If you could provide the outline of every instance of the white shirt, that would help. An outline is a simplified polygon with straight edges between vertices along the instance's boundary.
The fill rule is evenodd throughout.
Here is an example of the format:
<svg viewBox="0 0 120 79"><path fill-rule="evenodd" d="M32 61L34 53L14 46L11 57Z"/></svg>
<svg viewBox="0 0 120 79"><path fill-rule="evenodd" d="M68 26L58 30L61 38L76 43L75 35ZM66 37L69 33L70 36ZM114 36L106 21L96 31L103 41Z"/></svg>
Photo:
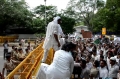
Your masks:
<svg viewBox="0 0 120 79"><path fill-rule="evenodd" d="M110 68L110 60L107 56L107 65L109 71Z"/></svg>
<svg viewBox="0 0 120 79"><path fill-rule="evenodd" d="M120 61L119 63L120 59L116 56L114 56L116 59L117 64L120 65Z"/></svg>
<svg viewBox="0 0 120 79"><path fill-rule="evenodd" d="M109 78L117 78L117 74L119 70L119 66L117 66L116 64L112 66L110 66L109 74Z"/></svg>
<svg viewBox="0 0 120 79"><path fill-rule="evenodd" d="M100 50L102 49L97 49L97 55L100 55Z"/></svg>
<svg viewBox="0 0 120 79"><path fill-rule="evenodd" d="M52 64L49 66L54 66L56 68L61 72L64 73L71 73L68 75L72 76L71 75L73 71L74 65L74 61L72 56L71 53L61 50L59 50L55 52L54 58Z"/></svg>
<svg viewBox="0 0 120 79"><path fill-rule="evenodd" d="M92 53L92 59L97 60L97 55L94 56Z"/></svg>
<svg viewBox="0 0 120 79"><path fill-rule="evenodd" d="M52 22L49 23L47 27L46 35L45 40L43 46L44 49L48 49L48 50L54 46L57 46L58 44L56 40L55 39L54 34L57 34L58 36L59 32L58 30L59 28L58 24L52 21Z"/></svg>
<svg viewBox="0 0 120 79"><path fill-rule="evenodd" d="M104 49L103 52L103 54L106 61L107 55L108 50Z"/></svg>
<svg viewBox="0 0 120 79"><path fill-rule="evenodd" d="M60 38L59 41L62 48L63 43L64 45L65 43L65 38Z"/></svg>
<svg viewBox="0 0 120 79"><path fill-rule="evenodd" d="M86 63L86 66L89 68L87 69L91 69L93 66L92 62L88 62L90 63Z"/></svg>
<svg viewBox="0 0 120 79"><path fill-rule="evenodd" d="M100 61L100 55L97 55L95 58L95 60Z"/></svg>
<svg viewBox="0 0 120 79"><path fill-rule="evenodd" d="M58 23L58 31L59 33L58 34L62 36L64 36L64 34L60 25Z"/></svg>
<svg viewBox="0 0 120 79"><path fill-rule="evenodd" d="M3 43L4 49L8 49L8 43L4 43L4 45Z"/></svg>
<svg viewBox="0 0 120 79"><path fill-rule="evenodd" d="M75 60L74 62L74 66L80 66L80 63L77 63Z"/></svg>
<svg viewBox="0 0 120 79"><path fill-rule="evenodd" d="M90 52L91 52L93 48L91 47L86 47L86 49Z"/></svg>
<svg viewBox="0 0 120 79"><path fill-rule="evenodd" d="M80 74L81 78L82 79L89 79L90 69L89 70L86 66L86 68L82 69L81 76Z"/></svg>
<svg viewBox="0 0 120 79"><path fill-rule="evenodd" d="M120 79L120 73L117 74L117 79Z"/></svg>
<svg viewBox="0 0 120 79"><path fill-rule="evenodd" d="M107 78L108 76L108 71L106 67L102 68L100 66L99 70L100 78Z"/></svg>

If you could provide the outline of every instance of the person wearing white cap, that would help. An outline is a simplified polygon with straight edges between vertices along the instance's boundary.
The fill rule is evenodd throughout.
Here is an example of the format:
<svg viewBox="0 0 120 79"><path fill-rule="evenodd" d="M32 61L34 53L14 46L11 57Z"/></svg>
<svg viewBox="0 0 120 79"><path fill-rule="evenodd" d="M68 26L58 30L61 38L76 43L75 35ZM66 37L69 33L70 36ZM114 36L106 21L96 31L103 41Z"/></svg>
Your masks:
<svg viewBox="0 0 120 79"><path fill-rule="evenodd" d="M58 26L58 38L61 46L60 49L64 43L65 45L65 40L64 36L65 36L61 27L59 23ZM55 16L53 19L54 21L56 18ZM57 16L57 18L61 18L58 16ZM55 21L53 22L57 23Z"/></svg>
<svg viewBox="0 0 120 79"><path fill-rule="evenodd" d="M64 36L63 30L62 29L59 23L58 25L58 35L63 36ZM56 20L61 17L58 16L56 17L54 17L53 20L56 24L57 23ZM61 22L62 22L62 21L61 20Z"/></svg>
<svg viewBox="0 0 120 79"><path fill-rule="evenodd" d="M42 62L45 62L47 58L48 53L51 47L52 49L53 47L54 51L57 51L58 50L60 46L60 41L59 43L58 35L61 33L58 33L62 31L60 30L59 32L60 26L59 24L61 23L61 19L58 15L57 17L55 17L53 21L48 24L46 34L45 40L43 45L44 53L43 57Z"/></svg>
<svg viewBox="0 0 120 79"><path fill-rule="evenodd" d="M117 79L117 74L119 70L119 67L116 63L116 58L115 57L111 57L110 59L110 63L111 65L109 71L108 77L113 79Z"/></svg>

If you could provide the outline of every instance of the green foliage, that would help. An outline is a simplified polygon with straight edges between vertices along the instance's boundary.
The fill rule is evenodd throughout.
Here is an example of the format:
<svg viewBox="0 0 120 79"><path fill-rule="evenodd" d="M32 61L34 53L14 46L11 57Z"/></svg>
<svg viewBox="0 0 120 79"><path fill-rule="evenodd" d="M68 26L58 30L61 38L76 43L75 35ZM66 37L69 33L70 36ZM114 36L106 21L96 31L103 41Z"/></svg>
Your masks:
<svg viewBox="0 0 120 79"><path fill-rule="evenodd" d="M0 30L1 34L7 30L5 29L9 30L11 28L16 28L20 27L24 28L25 26L25 28L31 26L32 20L31 16L32 18L32 14L27 8L28 6L26 4L24 0L0 0L0 7L1 5L0 9L1 13L0 11L0 27L1 25Z"/></svg>
<svg viewBox="0 0 120 79"><path fill-rule="evenodd" d="M62 23L61 26L65 34L66 33L72 33L74 31L73 26L74 28L75 20L74 19L64 15L64 13L59 14L58 15L57 10L56 6L46 6L46 12L47 16L46 14L47 18L47 24L52 21L53 21L53 19L55 16L60 15L61 19L62 19ZM36 29L40 31L37 31L37 33L40 32L44 33L45 31L45 16L44 18L45 14L45 6L43 5L39 5L41 6L37 6L34 10L34 13L39 16L33 20L33 27L38 28ZM44 30L41 30L42 29Z"/></svg>
<svg viewBox="0 0 120 79"><path fill-rule="evenodd" d="M33 33L45 33L45 23L44 22L46 21L39 19L41 18L37 18L33 19L33 29L31 29L35 32Z"/></svg>
<svg viewBox="0 0 120 79"><path fill-rule="evenodd" d="M92 31L93 27L93 23L92 22L94 21L92 21L96 10L98 10L102 8L103 6L104 8L104 1L102 0L70 0L70 2L69 3L66 11L63 11L67 14L66 15L71 17L75 19L76 21L76 25L83 23L84 23L84 25L88 26L91 31Z"/></svg>
<svg viewBox="0 0 120 79"><path fill-rule="evenodd" d="M65 34L69 33L73 33L75 31L74 28L75 23L75 19L67 17L67 16L60 15L62 20L62 22L61 26L63 30L63 31Z"/></svg>
<svg viewBox="0 0 120 79"><path fill-rule="evenodd" d="M34 31L36 33L45 33L45 29L47 25L46 26L45 21L45 5L39 5L41 6L37 6L34 10L35 19L34 17L33 21L33 25ZM47 24L51 21L54 20L53 19L53 15L54 17L57 13L57 9L56 6L46 6L46 17L47 15L46 20ZM52 17L52 20L51 19Z"/></svg>
<svg viewBox="0 0 120 79"><path fill-rule="evenodd" d="M46 15L47 17L46 18L47 20L57 14L57 7L55 6L46 6ZM39 5L41 6L37 6L34 10L34 14L37 15L38 15L39 18L41 18L45 19L45 5Z"/></svg>
<svg viewBox="0 0 120 79"><path fill-rule="evenodd" d="M13 29L18 29L19 32L21 28L23 30L21 31L22 33L24 28L24 32L26 29L29 34L31 30L33 34L34 33L43 33L41 34L45 33L46 24L45 23L45 6L43 5L37 6L33 11L33 12L27 9L29 8L24 0L0 0L0 7L1 5L0 9L1 13L0 11L0 34L2 34L7 31ZM65 15L61 15L63 22L61 26L62 26L65 33L69 33L73 32L73 25L74 27L75 20L69 17L63 16ZM47 24L54 19L52 18L58 14L57 9L57 7L55 6L46 6L46 16ZM14 33L18 31L13 30L15 31Z"/></svg>
<svg viewBox="0 0 120 79"><path fill-rule="evenodd" d="M76 30L74 30L75 23L75 19L73 18L68 17L63 15L64 14L58 14L55 16L60 16L62 21L61 25L60 23L62 29L65 34L72 33ZM48 23L52 21L53 21L53 17L52 17L48 19Z"/></svg>
<svg viewBox="0 0 120 79"><path fill-rule="evenodd" d="M93 21L94 27L94 31L101 31L102 27L106 27L107 29L107 31L115 32L120 31L120 26L119 28L120 22L120 5L119 7L120 1L118 0L107 0L106 6L100 10L99 10L95 16L95 17Z"/></svg>

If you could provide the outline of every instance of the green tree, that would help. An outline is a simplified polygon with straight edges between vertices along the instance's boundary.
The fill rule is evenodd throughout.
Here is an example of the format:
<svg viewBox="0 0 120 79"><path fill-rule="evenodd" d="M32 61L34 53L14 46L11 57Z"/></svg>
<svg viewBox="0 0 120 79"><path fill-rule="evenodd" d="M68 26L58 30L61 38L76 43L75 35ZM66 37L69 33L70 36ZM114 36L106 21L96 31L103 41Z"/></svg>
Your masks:
<svg viewBox="0 0 120 79"><path fill-rule="evenodd" d="M36 6L38 7L34 8L33 12L34 14L33 23L33 27L35 31L35 32L40 33L45 33L45 29L47 25L45 23L45 6L43 5L39 5L41 6ZM51 21L53 20L53 18L57 13L57 7L55 6L46 6L46 14L47 18L46 16L47 24Z"/></svg>
<svg viewBox="0 0 120 79"><path fill-rule="evenodd" d="M0 15L0 27L1 25L0 30L1 34L7 31L5 30L7 29L8 30L12 28L20 28L18 27L25 28L29 28L31 26L33 14L27 9L28 7L25 2L24 0L0 0L0 7L1 5L0 10L1 10Z"/></svg>
<svg viewBox="0 0 120 79"><path fill-rule="evenodd" d="M65 34L72 33L76 30L74 28L75 24L75 19L73 18L68 17L61 14L59 14L62 20L61 26L63 30L63 31Z"/></svg>
<svg viewBox="0 0 120 79"><path fill-rule="evenodd" d="M33 18L33 29L34 33L45 33L45 27L44 20L43 20L39 18Z"/></svg>
<svg viewBox="0 0 120 79"><path fill-rule="evenodd" d="M106 17L107 19L106 13L109 11L106 9L102 9L98 11L95 15L93 19L93 26L94 24L93 29L94 32L98 32L101 31L102 27L105 27Z"/></svg>
<svg viewBox="0 0 120 79"><path fill-rule="evenodd" d="M120 26L119 28L120 22L120 0L107 0L107 2L105 7L108 11L107 14L106 23L106 27L109 29L107 30L114 31L120 31Z"/></svg>
<svg viewBox="0 0 120 79"><path fill-rule="evenodd" d="M41 19L45 20L45 5L39 5L41 6L37 6L34 10L34 14L38 16L37 17L41 18ZM55 6L46 6L46 15L47 17L46 18L47 20L52 17L56 15L57 13L57 7Z"/></svg>
<svg viewBox="0 0 120 79"><path fill-rule="evenodd" d="M70 15L72 15L74 19L75 18L77 22L77 24L81 24L78 22L84 22L84 25L88 26L90 30L92 30L93 24L92 22L95 12L103 7L104 7L104 1L102 0L70 0L69 5L68 3L68 7L66 11L68 14L70 11ZM72 14L73 12L73 15Z"/></svg>
<svg viewBox="0 0 120 79"><path fill-rule="evenodd" d="M62 23L60 24L63 30L63 31L65 34L74 32L75 19L71 18L68 17L61 14L59 14L55 16L59 16L58 15L61 17L62 21ZM45 27L44 20L43 20L39 18L36 18L33 20L33 24L35 33L45 33ZM53 18L55 17L51 17L48 19L48 23L47 24L52 21L53 21Z"/></svg>
<svg viewBox="0 0 120 79"><path fill-rule="evenodd" d="M120 2L119 0L107 0L106 5L105 7L98 11L96 15L95 16L94 21L93 19L94 24L93 22L94 26L94 31L101 31L102 27L106 27L107 29L107 31L115 32L120 31L120 26L119 28L120 22L120 4L119 6Z"/></svg>

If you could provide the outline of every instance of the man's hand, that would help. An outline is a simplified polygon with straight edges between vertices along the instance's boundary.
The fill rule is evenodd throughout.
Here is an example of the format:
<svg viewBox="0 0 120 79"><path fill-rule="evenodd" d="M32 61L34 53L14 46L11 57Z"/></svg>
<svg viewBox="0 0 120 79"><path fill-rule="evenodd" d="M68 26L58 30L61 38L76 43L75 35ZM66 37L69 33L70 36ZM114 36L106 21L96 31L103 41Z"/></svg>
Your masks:
<svg viewBox="0 0 120 79"><path fill-rule="evenodd" d="M58 39L58 35L56 34L54 34L55 39L58 43L58 47L60 47L60 44Z"/></svg>
<svg viewBox="0 0 120 79"><path fill-rule="evenodd" d="M58 47L60 47L60 43L58 41Z"/></svg>

